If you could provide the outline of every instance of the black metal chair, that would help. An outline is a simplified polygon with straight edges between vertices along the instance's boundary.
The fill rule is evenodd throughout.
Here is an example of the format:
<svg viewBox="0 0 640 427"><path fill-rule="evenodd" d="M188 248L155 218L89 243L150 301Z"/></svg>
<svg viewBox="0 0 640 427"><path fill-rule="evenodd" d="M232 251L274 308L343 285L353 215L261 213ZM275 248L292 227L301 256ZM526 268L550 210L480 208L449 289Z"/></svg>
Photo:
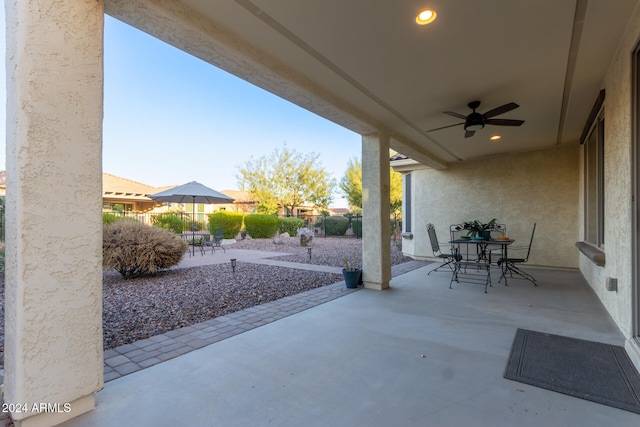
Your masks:
<svg viewBox="0 0 640 427"><path fill-rule="evenodd" d="M210 241L206 242L206 246L211 246L212 250L212 253L215 253L215 247L222 248L225 253L227 252L222 244L222 240L224 239L224 229L220 228L216 228L218 229L215 229Z"/></svg>
<svg viewBox="0 0 640 427"><path fill-rule="evenodd" d="M433 254L436 257L441 259L445 261L444 263L428 273L428 275L438 270L443 267L448 266L453 273L454 269L452 265L454 261L454 255L451 253L443 253L440 248L436 233L435 226L430 222L427 226L427 230L432 248Z"/></svg>
<svg viewBox="0 0 640 427"><path fill-rule="evenodd" d="M508 255L498 260L498 265L503 267L503 273L500 280L504 277L506 282L506 274L509 273L510 277L513 277L514 272L518 276L529 281L537 287L536 279L532 275L521 270L517 265L523 264L528 262L536 229L536 223L534 223L529 244L528 246L512 247L508 247L508 252L518 251L522 251L526 250L526 254L523 258L513 257Z"/></svg>
<svg viewBox="0 0 640 427"><path fill-rule="evenodd" d="M506 224L495 224L490 230L490 238L495 241L497 238L502 236L506 236ZM491 255L491 251L502 248L503 246L489 243L485 248L485 255L487 254Z"/></svg>

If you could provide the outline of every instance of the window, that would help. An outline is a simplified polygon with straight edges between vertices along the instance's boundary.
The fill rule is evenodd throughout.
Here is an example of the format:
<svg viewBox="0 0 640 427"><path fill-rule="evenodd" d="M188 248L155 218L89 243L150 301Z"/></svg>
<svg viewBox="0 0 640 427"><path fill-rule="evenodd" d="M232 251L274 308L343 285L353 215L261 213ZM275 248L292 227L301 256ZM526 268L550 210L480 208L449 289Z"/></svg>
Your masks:
<svg viewBox="0 0 640 427"><path fill-rule="evenodd" d="M132 212L133 210L133 204L123 203L116 203L104 202L103 205L103 211L112 212Z"/></svg>
<svg viewBox="0 0 640 427"><path fill-rule="evenodd" d="M601 106L598 114L590 129L584 142L584 176L585 198L585 241L599 247L604 245L604 140L604 113Z"/></svg>
<svg viewBox="0 0 640 427"><path fill-rule="evenodd" d="M408 233L412 231L412 206L411 191L412 193L411 184L411 173L405 175L404 190L403 199L404 203L403 212L403 221L405 229L404 232Z"/></svg>

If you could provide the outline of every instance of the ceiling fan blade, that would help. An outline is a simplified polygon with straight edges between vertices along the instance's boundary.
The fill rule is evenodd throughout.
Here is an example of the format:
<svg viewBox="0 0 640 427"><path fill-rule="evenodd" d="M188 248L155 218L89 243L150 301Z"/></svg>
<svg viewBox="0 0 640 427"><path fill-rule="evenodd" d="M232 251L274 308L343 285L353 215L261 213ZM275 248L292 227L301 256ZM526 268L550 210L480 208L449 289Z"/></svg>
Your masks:
<svg viewBox="0 0 640 427"><path fill-rule="evenodd" d="M513 102L506 104L488 111L482 115L486 118L488 118L493 117L507 112L517 108L519 107L519 105Z"/></svg>
<svg viewBox="0 0 640 427"><path fill-rule="evenodd" d="M523 120L503 119L487 119L486 121L485 119L485 124L495 125L502 126L521 126L524 122Z"/></svg>
<svg viewBox="0 0 640 427"><path fill-rule="evenodd" d="M475 132L476 131L465 131L465 138L468 138L474 136Z"/></svg>
<svg viewBox="0 0 640 427"><path fill-rule="evenodd" d="M444 111L443 113L458 118L462 119L466 119L466 116L455 112L448 111Z"/></svg>
<svg viewBox="0 0 640 427"><path fill-rule="evenodd" d="M461 125L465 123L463 122L459 123L458 123L446 126L441 127L428 130L425 132L430 132L434 131L448 128Z"/></svg>

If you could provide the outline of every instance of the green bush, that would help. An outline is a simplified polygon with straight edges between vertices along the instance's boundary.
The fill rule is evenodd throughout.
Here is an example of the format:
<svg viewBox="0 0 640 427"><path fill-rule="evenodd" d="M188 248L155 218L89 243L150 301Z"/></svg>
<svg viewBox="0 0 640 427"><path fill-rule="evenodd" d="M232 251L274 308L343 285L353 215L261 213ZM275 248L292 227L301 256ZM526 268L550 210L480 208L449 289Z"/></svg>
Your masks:
<svg viewBox="0 0 640 427"><path fill-rule="evenodd" d="M278 223L278 229L279 233L287 232L291 236L296 236L298 228L304 228L305 224L303 219L291 217L286 217L284 218L279 218Z"/></svg>
<svg viewBox="0 0 640 427"><path fill-rule="evenodd" d="M177 234L182 233L185 229L186 223L180 218L179 214L169 212L151 215L151 223L155 226L162 229L169 230Z"/></svg>
<svg viewBox="0 0 640 427"><path fill-rule="evenodd" d="M278 227L278 219L276 216L263 214L252 214L244 216L244 223L247 234L253 238L271 238L276 234Z"/></svg>
<svg viewBox="0 0 640 427"><path fill-rule="evenodd" d="M215 229L221 228L224 229L224 239L232 239L236 237L242 226L244 215L240 213L220 211L212 214L208 214L209 222L209 231L212 235Z"/></svg>
<svg viewBox="0 0 640 427"><path fill-rule="evenodd" d="M326 218L326 223L325 227L326 235L331 236L343 236L348 228L349 220L342 216L332 216Z"/></svg>
<svg viewBox="0 0 640 427"><path fill-rule="evenodd" d="M102 214L103 224L110 224L122 218L122 216L120 215L109 213L104 213Z"/></svg>
<svg viewBox="0 0 640 427"><path fill-rule="evenodd" d="M195 226L195 231L202 231L207 229L207 225L205 221L202 221L196 220L193 222L193 226ZM187 229L186 231L191 231L192 224L190 220L184 221L185 224Z"/></svg>
<svg viewBox="0 0 640 427"><path fill-rule="evenodd" d="M5 270L5 244L4 242L0 242L0 274L3 274Z"/></svg>
<svg viewBox="0 0 640 427"><path fill-rule="evenodd" d="M145 225L136 221L117 221L103 226L103 267L116 269L125 278L130 278L157 272L159 269L168 268L179 263L188 247L187 243L170 231L155 227Z"/></svg>
<svg viewBox="0 0 640 427"><path fill-rule="evenodd" d="M362 237L362 217L355 217L351 219L351 227L353 232L356 237Z"/></svg>
<svg viewBox="0 0 640 427"><path fill-rule="evenodd" d="M137 221L137 219L121 215L121 214L108 213L104 213L102 214L103 224L110 224L116 221L125 220L133 221Z"/></svg>

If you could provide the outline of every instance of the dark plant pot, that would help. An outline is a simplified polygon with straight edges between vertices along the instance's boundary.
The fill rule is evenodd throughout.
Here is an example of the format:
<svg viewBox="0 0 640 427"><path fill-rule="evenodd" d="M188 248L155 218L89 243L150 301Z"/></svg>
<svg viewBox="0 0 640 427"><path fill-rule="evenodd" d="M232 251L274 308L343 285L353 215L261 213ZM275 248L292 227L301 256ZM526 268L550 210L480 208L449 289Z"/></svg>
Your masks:
<svg viewBox="0 0 640 427"><path fill-rule="evenodd" d="M347 288L357 288L358 284L361 282L361 278L362 270L358 269L359 270L347 270L343 269L343 275L345 282Z"/></svg>
<svg viewBox="0 0 640 427"><path fill-rule="evenodd" d="M479 236L480 237L484 240L489 240L491 236L491 231L489 230L482 230Z"/></svg>

